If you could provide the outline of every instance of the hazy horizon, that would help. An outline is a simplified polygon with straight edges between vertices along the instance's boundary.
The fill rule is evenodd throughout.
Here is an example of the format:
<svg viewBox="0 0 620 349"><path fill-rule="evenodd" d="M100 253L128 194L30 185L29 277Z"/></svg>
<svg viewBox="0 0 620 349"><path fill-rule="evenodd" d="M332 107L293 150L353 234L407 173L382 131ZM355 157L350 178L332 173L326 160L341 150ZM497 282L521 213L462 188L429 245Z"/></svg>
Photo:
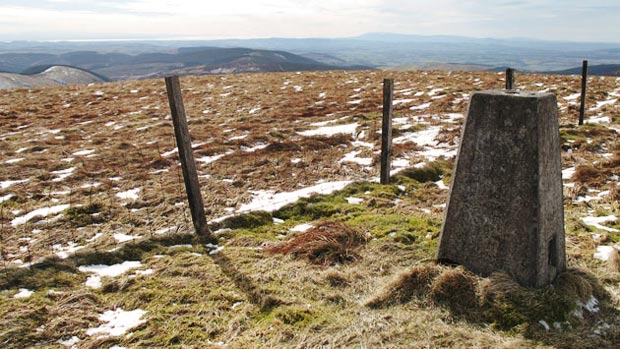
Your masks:
<svg viewBox="0 0 620 349"><path fill-rule="evenodd" d="M301 3L290 0L231 0L223 2L188 0L182 1L152 0L4 0L0 10L4 15L0 20L0 41L99 41L198 40L273 38L344 38L377 32L427 36L442 35L455 35L476 38L495 38L502 39L523 38L553 41L619 43L617 35L620 30L617 19L620 14L620 3L609 0L593 0L586 4L572 0L508 0L500 1L476 0L465 2L454 0L433 1L427 0L407 1L393 0L312 0Z"/></svg>

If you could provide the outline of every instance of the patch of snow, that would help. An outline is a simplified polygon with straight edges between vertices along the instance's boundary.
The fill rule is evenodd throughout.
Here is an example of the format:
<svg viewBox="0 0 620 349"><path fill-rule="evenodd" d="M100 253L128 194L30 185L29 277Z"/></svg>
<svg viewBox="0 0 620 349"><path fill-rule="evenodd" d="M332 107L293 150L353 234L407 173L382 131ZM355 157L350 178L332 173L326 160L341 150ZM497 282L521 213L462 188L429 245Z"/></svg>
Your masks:
<svg viewBox="0 0 620 349"><path fill-rule="evenodd" d="M415 132L408 132L400 137L394 138L393 143L396 144L401 144L406 142L411 141L415 143L420 146L432 146L436 145L435 139L439 134L441 127L437 126L438 127L431 127L427 129L421 131Z"/></svg>
<svg viewBox="0 0 620 349"><path fill-rule="evenodd" d="M582 219L583 221L586 225L590 225L595 227L598 229L605 230L611 232L620 232L620 230L604 226L601 224L603 223L611 221L615 221L619 219L614 215L610 215L608 216L599 217L595 217L589 216L590 217L585 217Z"/></svg>
<svg viewBox="0 0 620 349"><path fill-rule="evenodd" d="M428 103L421 104L416 106L413 106L408 109L412 110L423 110L429 108L431 106L432 102L428 102Z"/></svg>
<svg viewBox="0 0 620 349"><path fill-rule="evenodd" d="M128 200L137 200L139 196L138 195L138 194L141 190L141 188L135 188L126 191L117 193L116 196L121 199Z"/></svg>
<svg viewBox="0 0 620 349"><path fill-rule="evenodd" d="M76 344L82 340L76 336L74 336L67 340L63 340L59 339L57 342L57 343L68 347L72 347L72 349L75 345Z"/></svg>
<svg viewBox="0 0 620 349"><path fill-rule="evenodd" d="M572 178L575 172L575 167L571 167L564 170L562 170L562 178L563 180L567 180Z"/></svg>
<svg viewBox="0 0 620 349"><path fill-rule="evenodd" d="M356 99L358 100L354 100L347 102L347 104L356 105L360 104L362 101L362 99Z"/></svg>
<svg viewBox="0 0 620 349"><path fill-rule="evenodd" d="M170 231L171 230L177 228L175 227L169 227L165 228L159 229L155 231L155 234L162 235L160 234L164 234Z"/></svg>
<svg viewBox="0 0 620 349"><path fill-rule="evenodd" d="M197 158L196 161L200 162L206 165L207 164L214 162L225 156L227 154L216 154L218 155L208 156L204 156L200 158Z"/></svg>
<svg viewBox="0 0 620 349"><path fill-rule="evenodd" d="M136 236L123 234L121 233L116 233L112 236L117 240L118 243L122 243L124 242L133 240L141 238L141 236L137 235Z"/></svg>
<svg viewBox="0 0 620 349"><path fill-rule="evenodd" d="M357 155L362 151L353 151L351 152L346 154L343 159L339 160L339 163L347 162L351 162L359 164L365 166L370 166L372 163L373 158L358 158Z"/></svg>
<svg viewBox="0 0 620 349"><path fill-rule="evenodd" d="M538 323L543 326L546 331L549 331L550 329L550 327L548 323L544 320L539 320Z"/></svg>
<svg viewBox="0 0 620 349"><path fill-rule="evenodd" d="M0 189L5 189L15 184L19 184L24 183L29 181L29 179L26 179L22 180L12 180L0 181Z"/></svg>
<svg viewBox="0 0 620 349"><path fill-rule="evenodd" d="M349 204L361 204L364 200L365 199L353 197L347 197L346 199Z"/></svg>
<svg viewBox="0 0 620 349"><path fill-rule="evenodd" d="M91 149L89 150L84 150L72 153L72 155L77 156L84 156L89 155L95 152L96 151Z"/></svg>
<svg viewBox="0 0 620 349"><path fill-rule="evenodd" d="M440 189L441 189L445 190L450 189L444 184L443 179L438 180L440 181L434 182Z"/></svg>
<svg viewBox="0 0 620 349"><path fill-rule="evenodd" d="M175 248L193 248L193 245L189 244L180 244L178 245L173 245L168 247L172 249Z"/></svg>
<svg viewBox="0 0 620 349"><path fill-rule="evenodd" d="M258 150L264 149L264 148L268 147L268 144L257 144L256 146L250 147L241 146L240 149L245 152L254 152Z"/></svg>
<svg viewBox="0 0 620 349"><path fill-rule="evenodd" d="M11 159L4 161L6 164L12 164L20 162L24 160L26 158L16 158L15 159Z"/></svg>
<svg viewBox="0 0 620 349"><path fill-rule="evenodd" d="M24 288L20 288L18 293L13 296L13 298L22 299L31 297L34 292L34 291L29 290Z"/></svg>
<svg viewBox="0 0 620 349"><path fill-rule="evenodd" d="M581 93L574 93L576 94L572 94L568 96L563 97L564 100L571 101L575 100L581 96Z"/></svg>
<svg viewBox="0 0 620 349"><path fill-rule="evenodd" d="M416 99L397 99L392 101L393 105L395 106L399 104L406 104L414 101Z"/></svg>
<svg viewBox="0 0 620 349"><path fill-rule="evenodd" d="M604 123L608 124L611 123L611 118L607 116L601 116L597 117L591 117L586 120L585 119L585 123L590 124L597 124Z"/></svg>
<svg viewBox="0 0 620 349"><path fill-rule="evenodd" d="M328 194L334 191L341 190L353 181L337 181L333 182L325 182L291 192L284 192L276 193L272 190L264 191L253 191L254 196L252 201L241 206L237 211L237 213L242 213L259 210L270 211L274 211L288 204L293 203L304 197L308 197L313 194Z"/></svg>
<svg viewBox="0 0 620 349"><path fill-rule="evenodd" d="M57 251L56 254L59 258L64 259L68 258L70 253L74 253L79 250L83 248L84 248L84 246L80 246L73 242L68 242L66 247L63 247L62 244L54 244L52 247L53 251Z"/></svg>
<svg viewBox="0 0 620 349"><path fill-rule="evenodd" d="M139 309L131 311L125 311L121 308L117 308L119 309L106 311L99 316L99 320L105 322L105 323L96 328L91 328L87 329L86 334L92 336L96 334L100 334L112 336L120 336L124 334L129 330L145 322L142 318L147 312L143 310Z"/></svg>
<svg viewBox="0 0 620 349"><path fill-rule="evenodd" d="M115 277L123 274L132 269L138 268L142 266L142 263L139 261L126 261L120 264L108 265L89 265L79 266L78 270L85 273L93 273L97 276L102 277L102 276Z"/></svg>
<svg viewBox="0 0 620 349"><path fill-rule="evenodd" d="M315 136L319 135L332 136L338 134L355 134L359 123L354 123L350 124L339 125L320 127L313 130L303 131L297 133L303 136Z"/></svg>
<svg viewBox="0 0 620 349"><path fill-rule="evenodd" d="M176 148L174 149L173 149L169 151L165 152L160 155L163 157L167 157L177 153L178 151L178 149Z"/></svg>
<svg viewBox="0 0 620 349"><path fill-rule="evenodd" d="M291 228L290 231L295 232L305 232L310 229L314 227L314 225L309 223L303 223Z"/></svg>
<svg viewBox="0 0 620 349"><path fill-rule="evenodd" d="M603 261L607 261L611 259L614 254L618 254L618 250L615 247L611 246L598 246L597 248L597 252L592 256L595 258Z"/></svg>
<svg viewBox="0 0 620 349"><path fill-rule="evenodd" d="M88 277L84 284L84 285L93 289L99 289L102 287L101 276L97 275L92 275Z"/></svg>
<svg viewBox="0 0 620 349"><path fill-rule="evenodd" d="M14 198L14 194L8 194L4 196L1 196L0 199L0 203L4 202L12 198L13 196Z"/></svg>
<svg viewBox="0 0 620 349"><path fill-rule="evenodd" d="M58 175L56 179L55 177L52 181L53 182L59 182L64 180L70 176L76 169L75 167L71 167L63 170L53 171L49 173L53 174Z"/></svg>
<svg viewBox="0 0 620 349"><path fill-rule="evenodd" d="M597 110L603 107L603 106L615 104L618 100L619 99L612 99L608 100L599 102L598 101L595 107L590 108L590 110Z"/></svg>
<svg viewBox="0 0 620 349"><path fill-rule="evenodd" d="M71 206L68 204L64 204L62 205L53 206L49 207L46 207L34 210L22 216L16 218L11 221L11 225L15 227L16 226L23 224L27 222L31 219L35 217L46 217L50 215L59 213L65 210Z"/></svg>

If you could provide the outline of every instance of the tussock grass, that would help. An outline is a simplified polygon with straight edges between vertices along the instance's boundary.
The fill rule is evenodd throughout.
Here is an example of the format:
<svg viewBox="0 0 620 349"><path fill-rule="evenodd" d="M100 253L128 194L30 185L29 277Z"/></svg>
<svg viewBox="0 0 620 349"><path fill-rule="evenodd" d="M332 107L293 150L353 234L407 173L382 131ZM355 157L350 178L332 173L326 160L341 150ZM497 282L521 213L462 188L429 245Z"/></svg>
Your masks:
<svg viewBox="0 0 620 349"><path fill-rule="evenodd" d="M266 250L267 253L289 254L296 257L306 259L315 264L325 266L339 264L349 263L361 258L358 252L359 248L366 242L366 238L363 234L344 224L339 222L331 222L325 221L319 223L308 231L294 236L291 240Z"/></svg>

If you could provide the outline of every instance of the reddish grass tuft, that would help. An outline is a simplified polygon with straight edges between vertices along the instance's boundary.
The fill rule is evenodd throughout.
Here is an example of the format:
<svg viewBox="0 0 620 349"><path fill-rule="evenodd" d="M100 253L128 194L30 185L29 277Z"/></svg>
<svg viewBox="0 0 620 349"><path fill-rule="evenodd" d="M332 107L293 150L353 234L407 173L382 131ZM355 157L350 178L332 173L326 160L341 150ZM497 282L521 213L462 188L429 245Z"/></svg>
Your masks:
<svg viewBox="0 0 620 349"><path fill-rule="evenodd" d="M266 250L266 252L274 254L289 254L299 258L303 258L307 259L314 264L326 266L351 262L360 258L357 252L366 239L363 234L343 223L337 222L329 222L325 221L320 223L308 231L297 235L288 241Z"/></svg>

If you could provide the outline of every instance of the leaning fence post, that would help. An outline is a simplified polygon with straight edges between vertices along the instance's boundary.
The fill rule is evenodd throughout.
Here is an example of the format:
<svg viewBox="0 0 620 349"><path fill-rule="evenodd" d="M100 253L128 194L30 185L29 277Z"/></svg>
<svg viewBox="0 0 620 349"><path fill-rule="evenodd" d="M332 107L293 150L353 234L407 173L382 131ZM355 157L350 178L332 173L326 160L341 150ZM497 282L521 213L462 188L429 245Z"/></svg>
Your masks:
<svg viewBox="0 0 620 349"><path fill-rule="evenodd" d="M588 61L584 59L582 67L582 72L581 95L581 101L580 108L579 121L579 125L583 125L584 121L585 111L586 98L587 82L587 77Z"/></svg>
<svg viewBox="0 0 620 349"><path fill-rule="evenodd" d="M514 87L514 81L515 83L514 74L514 69L512 68L507 68L506 71L506 89L508 90L512 90Z"/></svg>
<svg viewBox="0 0 620 349"><path fill-rule="evenodd" d="M193 223L196 233L201 236L210 236L210 232L207 226L206 221L204 206L201 194L191 145L191 141L183 101L178 75L165 78L170 109L174 127L175 134L187 195Z"/></svg>
<svg viewBox="0 0 620 349"><path fill-rule="evenodd" d="M384 79L383 84L383 111L382 134L381 163L380 184L389 184L390 180L390 161L392 142L392 112L393 106L392 102L393 98L393 87L394 83L393 79Z"/></svg>

